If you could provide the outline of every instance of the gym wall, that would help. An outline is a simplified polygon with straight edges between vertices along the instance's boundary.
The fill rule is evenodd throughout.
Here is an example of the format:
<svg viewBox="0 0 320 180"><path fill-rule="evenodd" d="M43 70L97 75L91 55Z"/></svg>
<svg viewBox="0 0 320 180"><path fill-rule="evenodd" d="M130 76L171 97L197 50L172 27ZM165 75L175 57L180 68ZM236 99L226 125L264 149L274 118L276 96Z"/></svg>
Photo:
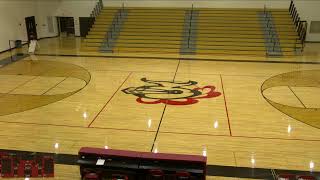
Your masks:
<svg viewBox="0 0 320 180"><path fill-rule="evenodd" d="M27 40L27 37L25 21L25 17L30 16L34 16L34 9L35 11L34 5L36 5L32 2L26 1L21 0L21 1L12 0L10 1L6 1L0 0L0 21L1 25L0 32L0 52L9 49L9 40L17 40L15 39Z"/></svg>
<svg viewBox="0 0 320 180"><path fill-rule="evenodd" d="M38 38L53 37L58 35L57 21L55 17L58 16L74 17L75 24L76 36L80 36L79 23L79 17L88 17L95 5L96 0L0 0L0 21L1 25L0 32L0 52L10 49L9 48L8 40L21 40L26 41L27 37L25 21L25 17L31 16L35 16L37 25ZM50 23L49 19L53 20ZM49 28L53 26L53 29Z"/></svg>

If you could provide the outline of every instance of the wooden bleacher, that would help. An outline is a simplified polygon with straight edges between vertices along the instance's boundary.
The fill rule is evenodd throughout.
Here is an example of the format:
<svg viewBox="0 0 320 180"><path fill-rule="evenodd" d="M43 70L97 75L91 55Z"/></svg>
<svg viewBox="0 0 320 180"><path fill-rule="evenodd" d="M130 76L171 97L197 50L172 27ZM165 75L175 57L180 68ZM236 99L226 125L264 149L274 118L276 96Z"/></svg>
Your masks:
<svg viewBox="0 0 320 180"><path fill-rule="evenodd" d="M262 9L201 9L198 17L197 36L197 54L214 54L251 55L262 56L266 55L265 39L259 18L258 19L257 13ZM280 39L280 44L285 55L293 55L295 44L295 39L298 38L297 34L294 29L294 26L287 10L271 10L274 19L277 32Z"/></svg>
<svg viewBox="0 0 320 180"><path fill-rule="evenodd" d="M169 53L179 53L180 48L181 36L183 28L184 18L184 9L169 9L147 8L128 8L128 16L121 31L114 49L115 53L130 52L146 52Z"/></svg>
<svg viewBox="0 0 320 180"><path fill-rule="evenodd" d="M296 33L296 28L288 11L287 9L276 12L273 12L273 18L275 22L276 29L279 35L280 39L280 43L282 50L284 53L284 55L296 55L295 50L295 48L302 48L302 43L299 39L297 31Z"/></svg>
<svg viewBox="0 0 320 180"><path fill-rule="evenodd" d="M210 9L194 9L199 13L194 27L196 30L195 55L233 55L266 56L266 48L264 32L258 14L264 11L263 9L234 9L230 8ZM186 11L191 9L175 8L126 8L128 14L120 31L113 49L113 53L154 53L179 54L184 34L185 17ZM296 49L302 46L297 33L296 28L287 9L268 9L271 14L279 40L282 54L286 56L292 55L296 55ZM84 41L82 51L99 51L101 43L105 41L106 34L110 27L115 14L119 8L104 8L101 13L97 18L93 26Z"/></svg>
<svg viewBox="0 0 320 180"><path fill-rule="evenodd" d="M93 25L88 34L84 40L82 44L82 50L85 51L99 51L101 44L104 40L107 33L112 23L114 15L118 10L118 8L104 8L98 17L96 17L94 25Z"/></svg>

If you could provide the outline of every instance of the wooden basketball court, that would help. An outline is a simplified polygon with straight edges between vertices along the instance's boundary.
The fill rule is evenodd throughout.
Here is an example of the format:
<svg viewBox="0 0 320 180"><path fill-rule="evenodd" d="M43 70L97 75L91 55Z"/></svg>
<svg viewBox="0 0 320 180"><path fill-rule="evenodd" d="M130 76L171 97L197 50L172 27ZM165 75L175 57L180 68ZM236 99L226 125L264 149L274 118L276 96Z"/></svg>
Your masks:
<svg viewBox="0 0 320 180"><path fill-rule="evenodd" d="M0 22L4 22L0 32L0 179L28 180L37 178L63 180L145 180L171 179L246 180L260 179L275 180L320 180L320 19L319 15L320 1L307 0L301 1L221 0L207 1L169 0L133 0L129 1L109 0L53 0L49 1L33 0L0 0Z"/></svg>
<svg viewBox="0 0 320 180"><path fill-rule="evenodd" d="M90 57L80 56L54 56L38 55L36 61L27 58L0 68L0 116L1 134L0 148L6 149L76 155L79 149L84 146L141 151L203 155L207 156L209 165L312 171L320 171L320 103L319 99L320 87L320 65L316 63L304 63L303 61L319 62L319 53L308 60L308 55L301 56L292 63L247 62L141 58ZM47 54L62 51L76 52L76 44L65 44L69 49L56 47L52 44L65 41L57 39L41 40L42 50L38 54ZM63 165L56 165L56 179L79 179L79 171L77 166ZM210 179L233 179L229 178L210 177ZM49 45L52 52L45 50ZM305 51L317 51L310 48Z"/></svg>

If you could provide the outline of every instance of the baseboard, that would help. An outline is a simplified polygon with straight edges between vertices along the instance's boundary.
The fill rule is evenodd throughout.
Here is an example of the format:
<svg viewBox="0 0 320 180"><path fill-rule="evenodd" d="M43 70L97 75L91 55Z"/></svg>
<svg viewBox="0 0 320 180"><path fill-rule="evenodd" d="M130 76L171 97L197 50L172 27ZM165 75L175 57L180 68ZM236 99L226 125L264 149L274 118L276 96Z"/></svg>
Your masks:
<svg viewBox="0 0 320 180"><path fill-rule="evenodd" d="M51 38L56 38L60 36L58 35L55 36L45 37L38 38L40 39L37 40L41 40Z"/></svg>
<svg viewBox="0 0 320 180"><path fill-rule="evenodd" d="M40 39L37 40L41 40L51 38L56 38L60 36L58 35L55 36L45 37L38 38ZM0 51L0 54L3 53L16 49L16 47L13 47L2 51ZM26 43L22 43L23 46L29 43L24 42Z"/></svg>
<svg viewBox="0 0 320 180"><path fill-rule="evenodd" d="M16 49L16 47L13 47L2 51L0 51L0 54L3 53ZM26 43L22 43L23 46L29 43L24 42Z"/></svg>
<svg viewBox="0 0 320 180"><path fill-rule="evenodd" d="M320 43L320 41L305 41L305 43Z"/></svg>

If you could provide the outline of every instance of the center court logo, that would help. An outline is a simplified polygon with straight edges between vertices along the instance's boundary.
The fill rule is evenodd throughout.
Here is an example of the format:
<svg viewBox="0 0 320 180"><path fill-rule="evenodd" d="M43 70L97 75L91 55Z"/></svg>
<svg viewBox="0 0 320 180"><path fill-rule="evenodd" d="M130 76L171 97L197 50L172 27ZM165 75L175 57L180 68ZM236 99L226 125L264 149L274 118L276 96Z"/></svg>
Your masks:
<svg viewBox="0 0 320 180"><path fill-rule="evenodd" d="M127 94L131 94L138 97L136 100L137 102L145 104L157 104L161 103L171 105L188 105L198 103L200 99L212 98L220 96L222 93L215 91L216 87L211 85L209 85L202 87L197 86L198 82L194 81L183 82L175 81L154 81L143 78L140 80L146 83L146 85L138 87L131 87L121 90Z"/></svg>

